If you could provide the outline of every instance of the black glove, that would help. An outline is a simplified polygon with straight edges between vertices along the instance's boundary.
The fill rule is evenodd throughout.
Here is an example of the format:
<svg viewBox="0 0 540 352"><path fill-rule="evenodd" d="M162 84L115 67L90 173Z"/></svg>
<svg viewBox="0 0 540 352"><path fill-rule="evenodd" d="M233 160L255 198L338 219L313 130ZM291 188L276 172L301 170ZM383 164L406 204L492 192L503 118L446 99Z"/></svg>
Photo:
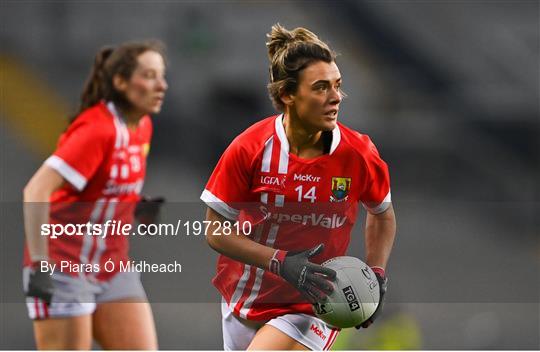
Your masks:
<svg viewBox="0 0 540 352"><path fill-rule="evenodd" d="M334 289L330 281L334 281L337 273L333 270L310 262L309 259L321 253L324 249L324 245L320 244L312 249L299 252L290 252L277 250L270 262L270 271L280 276L296 288L312 303L323 301Z"/></svg>
<svg viewBox="0 0 540 352"><path fill-rule="evenodd" d="M379 286L380 296L379 303L375 311L370 318L360 325L356 326L356 329L364 328L368 328L381 313L383 308L384 302L384 297L387 290L388 278L386 277L383 269L378 268L374 270Z"/></svg>
<svg viewBox="0 0 540 352"><path fill-rule="evenodd" d="M26 296L31 297L35 297L41 299L49 306L51 302L54 289L51 277L49 271L41 271L40 266L34 266L30 274L29 279L29 283L27 293L26 291Z"/></svg>
<svg viewBox="0 0 540 352"><path fill-rule="evenodd" d="M139 223L147 225L157 223L161 206L165 202L165 198L161 197L147 197L143 196L136 206L135 211L135 217Z"/></svg>

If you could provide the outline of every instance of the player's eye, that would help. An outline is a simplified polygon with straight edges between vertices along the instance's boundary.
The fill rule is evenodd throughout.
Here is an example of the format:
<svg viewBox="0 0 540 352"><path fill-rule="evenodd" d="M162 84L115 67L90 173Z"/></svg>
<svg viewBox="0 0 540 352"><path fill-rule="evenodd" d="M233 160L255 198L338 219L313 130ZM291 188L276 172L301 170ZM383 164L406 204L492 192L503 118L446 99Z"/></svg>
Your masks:
<svg viewBox="0 0 540 352"><path fill-rule="evenodd" d="M143 73L143 77L148 79L152 79L156 78L157 75L156 74L154 71L146 71Z"/></svg>

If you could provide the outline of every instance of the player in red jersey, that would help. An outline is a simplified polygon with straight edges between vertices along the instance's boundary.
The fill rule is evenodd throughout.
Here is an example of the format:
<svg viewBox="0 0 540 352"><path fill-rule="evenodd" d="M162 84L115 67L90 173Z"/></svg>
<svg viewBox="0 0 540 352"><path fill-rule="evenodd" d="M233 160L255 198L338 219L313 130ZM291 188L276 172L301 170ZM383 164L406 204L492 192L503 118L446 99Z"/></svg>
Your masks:
<svg viewBox="0 0 540 352"><path fill-rule="evenodd" d="M396 230L394 213L391 201L388 169L369 137L352 130L337 122L339 108L342 98L340 72L335 62L335 54L313 33L302 27L290 31L276 24L269 35L270 81L269 92L275 107L284 113L258 122L239 135L222 155L200 198L208 205L207 219L213 222L209 229L207 239L210 246L220 253L214 284L223 296L222 323L225 349L300 349L329 350L339 331L314 316L311 303L322 299L334 289L331 283L336 273L318 264L330 258L345 255L360 202L368 211L365 231L366 261L376 272L383 294L386 287L385 269L391 250ZM253 230L225 235L230 221L237 221L242 225L246 220L254 225ZM367 327L376 318L374 314L362 327Z"/></svg>
<svg viewBox="0 0 540 352"><path fill-rule="evenodd" d="M128 260L128 238L122 235L96 236L79 229L77 235L52 237L43 236L43 224L68 225L133 223L135 208L148 219L148 215L154 214L157 207L141 201L140 192L144 182L146 163L152 132L152 123L149 115L160 112L167 87L162 43L153 42L125 43L115 48L104 48L97 54L92 71L82 94L80 111L60 138L57 148L33 176L24 189L24 214L26 242L23 278L30 318L34 320L34 332L38 349L91 349L93 337L104 349L157 349L157 340L152 314L138 272L119 272L119 262ZM103 270L107 261L114 263L114 271ZM42 264L56 265L56 271L44 270Z"/></svg>

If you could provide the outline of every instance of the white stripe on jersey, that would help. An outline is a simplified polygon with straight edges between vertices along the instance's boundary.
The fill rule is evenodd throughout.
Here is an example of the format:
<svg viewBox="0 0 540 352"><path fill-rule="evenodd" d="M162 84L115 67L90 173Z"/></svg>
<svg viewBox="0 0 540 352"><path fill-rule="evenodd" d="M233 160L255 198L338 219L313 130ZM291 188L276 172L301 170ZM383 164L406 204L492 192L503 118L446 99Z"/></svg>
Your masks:
<svg viewBox="0 0 540 352"><path fill-rule="evenodd" d="M94 240L94 236L91 234L84 234L83 239L83 243L81 248L81 252L79 258L79 262L82 264L86 264L90 262L89 256ZM92 225L98 222L104 206L106 203L106 198L100 198L95 202L94 207L91 213L89 221ZM79 275L80 277L84 277L84 273L80 270Z"/></svg>
<svg viewBox="0 0 540 352"><path fill-rule="evenodd" d="M281 145L279 156L279 161L278 174L287 174L288 170L289 154L289 145L283 124L283 114L277 117L275 121L275 129Z"/></svg>
<svg viewBox="0 0 540 352"><path fill-rule="evenodd" d="M236 220L239 214L239 210L233 208L217 197L209 191L205 189L201 195L200 199L204 201L208 206L220 214L228 219L232 220Z"/></svg>
<svg viewBox="0 0 540 352"><path fill-rule="evenodd" d="M126 149L129 145L129 139L130 141L129 132L127 126L125 122L126 121L121 120L122 132L124 136L124 143L123 145Z"/></svg>
<svg viewBox="0 0 540 352"><path fill-rule="evenodd" d="M258 296L262 282L263 277L265 272L266 271L257 267L255 280L249 296L244 303L242 307L239 312L241 317L247 319L247 315L251 307L251 306ZM266 246L273 247L279 228L279 224L272 224L269 233L267 240L265 244Z"/></svg>
<svg viewBox="0 0 540 352"><path fill-rule="evenodd" d="M391 192L390 189L388 193L380 204L374 207L370 207L365 204L362 202L363 207L368 211L373 214L378 214L382 213L388 209L391 203Z"/></svg>
<svg viewBox="0 0 540 352"><path fill-rule="evenodd" d="M261 202L264 204L268 204L268 193L264 192L262 193L261 194Z"/></svg>
<svg viewBox="0 0 540 352"><path fill-rule="evenodd" d="M238 283L234 293L228 305L236 305L240 300L245 287L250 275L251 265L245 264L244 267L244 271ZM259 225L256 230L254 237L254 241L258 243L261 238L263 227L263 225Z"/></svg>
<svg viewBox="0 0 540 352"><path fill-rule="evenodd" d="M106 248L106 239L102 236L96 236L96 250L92 260L92 264L96 264L99 265L101 257L103 253ZM118 202L118 198L113 198L108 201L107 207L105 211L105 215L102 222L104 224L109 220L113 219L116 208ZM96 273L93 273L95 277ZM109 233L106 235L110 235Z"/></svg>
<svg viewBox="0 0 540 352"><path fill-rule="evenodd" d="M232 305L236 305L240 300L247 282L249 278L249 275L251 270L251 266L247 264L244 264L244 270L242 275L237 285L234 293L229 303L229 307ZM262 224L257 226L254 237L254 242L259 243L261 238L264 225ZM268 199L268 193L262 191L261 196L261 202L267 205Z"/></svg>
<svg viewBox="0 0 540 352"><path fill-rule="evenodd" d="M55 155L52 155L43 163L55 170L65 179L79 191L82 191L85 187L87 183L87 179L75 169L73 168L61 158Z"/></svg>
<svg viewBox="0 0 540 352"><path fill-rule="evenodd" d="M336 126L332 132L332 140L331 147L329 153L330 154L332 154L337 148L339 144L341 139L341 135L340 131L339 126L336 125Z"/></svg>
<svg viewBox="0 0 540 352"><path fill-rule="evenodd" d="M284 205L285 196L283 195L276 195L275 198L275 203L276 207L283 207Z"/></svg>
<svg viewBox="0 0 540 352"><path fill-rule="evenodd" d="M265 146L263 154L261 169L261 172L269 172L270 170L273 145L273 136L272 136L265 142Z"/></svg>
<svg viewBox="0 0 540 352"><path fill-rule="evenodd" d="M106 105L108 109L114 117L113 121L115 126L116 132L115 148L118 149L121 147L128 147L129 143L129 132L125 123L116 107L113 102L108 102Z"/></svg>
<svg viewBox="0 0 540 352"><path fill-rule="evenodd" d="M123 136L121 132L120 133L121 128L120 128L118 119L115 114L113 120L114 124L116 133L115 142L114 148L119 150L123 143L122 142ZM110 104L106 105L109 106L109 105Z"/></svg>

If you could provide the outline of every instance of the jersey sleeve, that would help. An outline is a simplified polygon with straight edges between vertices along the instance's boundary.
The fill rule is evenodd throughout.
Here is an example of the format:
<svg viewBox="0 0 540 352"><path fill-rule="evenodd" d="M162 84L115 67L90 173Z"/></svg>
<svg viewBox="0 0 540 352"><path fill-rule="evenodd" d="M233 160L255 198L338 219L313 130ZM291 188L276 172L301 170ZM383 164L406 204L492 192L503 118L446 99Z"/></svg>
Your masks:
<svg viewBox="0 0 540 352"><path fill-rule="evenodd" d="M382 160L374 144L368 138L368 147L364 157L364 160L366 168L366 180L364 189L360 196L360 200L366 210L373 214L379 214L385 211L390 207L391 203L390 180L388 168L387 164Z"/></svg>
<svg viewBox="0 0 540 352"><path fill-rule="evenodd" d="M249 155L241 146L239 141L235 139L226 150L218 162L200 198L211 208L223 216L232 220L236 220L240 212L240 204L245 203L249 201L251 173Z"/></svg>
<svg viewBox="0 0 540 352"><path fill-rule="evenodd" d="M99 126L99 123L81 118L77 118L72 124L61 138L60 142L55 152L45 161L45 165L49 166L55 170L77 190L82 191L103 161L112 136L108 132L108 130Z"/></svg>

